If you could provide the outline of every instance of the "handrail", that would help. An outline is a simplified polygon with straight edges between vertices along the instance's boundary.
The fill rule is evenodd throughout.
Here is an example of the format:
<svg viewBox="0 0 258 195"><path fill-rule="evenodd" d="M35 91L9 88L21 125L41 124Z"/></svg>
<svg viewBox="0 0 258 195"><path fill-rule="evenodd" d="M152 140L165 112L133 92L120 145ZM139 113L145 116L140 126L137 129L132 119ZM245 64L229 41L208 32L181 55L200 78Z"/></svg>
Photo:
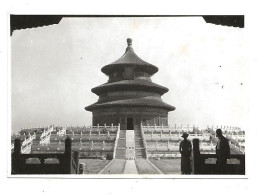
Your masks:
<svg viewBox="0 0 258 195"><path fill-rule="evenodd" d="M94 129L98 129L96 130L103 129L109 129L113 131L116 131L119 127L119 125L117 126L112 125L108 126L106 125L102 126L98 125L96 126L90 126L76 127L72 127L72 126L65 128L68 130L75 130L73 129L80 130L84 130L82 131L86 130L90 130L90 131Z"/></svg>
<svg viewBox="0 0 258 195"><path fill-rule="evenodd" d="M188 125L184 125L176 126L178 125L172 126L162 126L164 125L159 126L153 125L155 126L148 126L150 125L144 126L142 124L142 128L145 132L145 130L150 131L152 130L157 131L172 131L187 132L191 132L195 130L198 130L198 127L197 127L193 125L193 126Z"/></svg>
<svg viewBox="0 0 258 195"><path fill-rule="evenodd" d="M142 123L140 126L140 130L143 142L145 153L146 159L148 159L147 145L144 135L144 132L142 128Z"/></svg>
<svg viewBox="0 0 258 195"><path fill-rule="evenodd" d="M113 159L115 159L116 155L116 151L119 137L120 131L120 122L118 125L117 135L116 136L114 148L113 155Z"/></svg>

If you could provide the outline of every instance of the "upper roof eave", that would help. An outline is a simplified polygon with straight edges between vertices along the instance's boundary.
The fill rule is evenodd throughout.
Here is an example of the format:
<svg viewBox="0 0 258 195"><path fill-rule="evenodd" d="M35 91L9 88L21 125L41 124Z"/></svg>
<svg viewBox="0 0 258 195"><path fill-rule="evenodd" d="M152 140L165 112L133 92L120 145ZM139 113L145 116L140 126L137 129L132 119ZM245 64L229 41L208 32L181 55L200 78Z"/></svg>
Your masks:
<svg viewBox="0 0 258 195"><path fill-rule="evenodd" d="M117 60L103 67L102 67L101 71L107 75L112 72L112 69L114 69L124 65L130 65L137 66L142 67L140 66L146 67L146 71L150 74L152 75L158 71L158 68L155 66L143 60L135 54L135 53L131 45L132 45L132 39L127 39L128 46L127 47L125 52L123 56Z"/></svg>

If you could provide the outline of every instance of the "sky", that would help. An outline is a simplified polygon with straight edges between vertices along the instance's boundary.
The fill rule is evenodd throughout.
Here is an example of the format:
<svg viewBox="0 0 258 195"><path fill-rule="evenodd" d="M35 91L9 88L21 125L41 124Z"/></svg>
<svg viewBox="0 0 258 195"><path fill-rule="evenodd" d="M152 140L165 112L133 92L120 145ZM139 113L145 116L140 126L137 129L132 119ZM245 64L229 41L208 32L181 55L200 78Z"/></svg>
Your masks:
<svg viewBox="0 0 258 195"><path fill-rule="evenodd" d="M202 17L122 18L109 18L64 18L56 25L14 31L11 40L11 108L12 132L16 132L23 128L45 126L52 124L61 126L70 125L76 126L91 125L92 119L92 113L83 108L97 101L98 96L90 92L92 88L107 82L108 77L100 71L102 67L120 58L124 53L127 46L126 39L132 37L134 51L142 59L158 67L159 71L152 77L152 81L169 88L169 92L162 96L163 101L176 107L175 111L169 113L169 125L194 125L202 128L213 125L238 126L245 129L248 108L246 93L248 82L245 63L244 48L245 43L244 34L244 29L210 24L206 24Z"/></svg>

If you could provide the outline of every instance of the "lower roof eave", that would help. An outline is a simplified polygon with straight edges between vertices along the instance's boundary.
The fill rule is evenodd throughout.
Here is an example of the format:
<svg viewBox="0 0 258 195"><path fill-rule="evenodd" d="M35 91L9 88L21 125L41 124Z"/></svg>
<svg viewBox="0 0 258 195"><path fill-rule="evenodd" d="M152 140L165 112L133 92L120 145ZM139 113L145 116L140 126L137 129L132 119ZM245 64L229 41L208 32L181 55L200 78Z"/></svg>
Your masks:
<svg viewBox="0 0 258 195"><path fill-rule="evenodd" d="M158 108L167 110L168 112L173 111L177 108L173 106L167 107L151 105L134 105L136 106L132 105L98 105L94 104L86 107L85 108L86 111L90 111L93 112L95 110L103 108L107 108L112 107L114 108L121 107L119 108L124 107L130 107L130 108L134 107L138 107L153 108Z"/></svg>

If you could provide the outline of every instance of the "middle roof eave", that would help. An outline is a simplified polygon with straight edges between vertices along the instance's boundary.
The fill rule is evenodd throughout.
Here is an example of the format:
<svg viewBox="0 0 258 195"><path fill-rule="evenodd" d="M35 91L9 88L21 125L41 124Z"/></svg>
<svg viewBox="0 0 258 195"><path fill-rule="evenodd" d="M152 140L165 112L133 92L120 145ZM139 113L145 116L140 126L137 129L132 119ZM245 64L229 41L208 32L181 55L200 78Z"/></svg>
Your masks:
<svg viewBox="0 0 258 195"><path fill-rule="evenodd" d="M106 83L102 85L96 87L91 90L94 93L98 95L104 92L109 91L113 89L116 90L120 90L120 88L124 91L126 86L128 88L126 89L135 90L144 90L156 92L162 95L170 90L167 88L152 82L147 80L140 79L136 79L134 80L123 80L115 82L110 83Z"/></svg>

